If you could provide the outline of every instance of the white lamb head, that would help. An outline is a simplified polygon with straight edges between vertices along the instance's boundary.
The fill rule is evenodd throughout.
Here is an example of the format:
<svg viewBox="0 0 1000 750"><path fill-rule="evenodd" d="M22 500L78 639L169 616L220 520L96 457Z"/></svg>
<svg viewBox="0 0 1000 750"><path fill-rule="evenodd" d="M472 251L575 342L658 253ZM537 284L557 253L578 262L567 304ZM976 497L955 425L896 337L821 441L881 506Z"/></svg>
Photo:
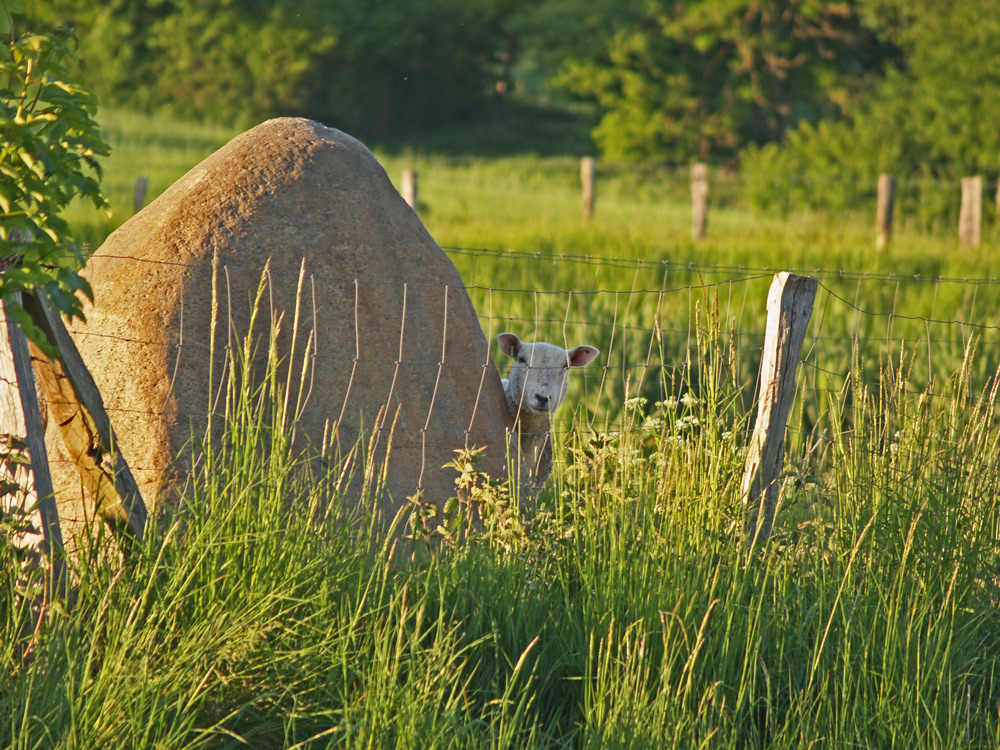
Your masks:
<svg viewBox="0 0 1000 750"><path fill-rule="evenodd" d="M505 381L508 404L519 412L523 410L536 415L548 415L554 412L564 400L568 386L568 368L573 367L582 367L593 361L600 352L594 347L582 345L569 350L547 343L523 343L514 333L501 333L497 339L503 352L514 359L515 363Z"/></svg>

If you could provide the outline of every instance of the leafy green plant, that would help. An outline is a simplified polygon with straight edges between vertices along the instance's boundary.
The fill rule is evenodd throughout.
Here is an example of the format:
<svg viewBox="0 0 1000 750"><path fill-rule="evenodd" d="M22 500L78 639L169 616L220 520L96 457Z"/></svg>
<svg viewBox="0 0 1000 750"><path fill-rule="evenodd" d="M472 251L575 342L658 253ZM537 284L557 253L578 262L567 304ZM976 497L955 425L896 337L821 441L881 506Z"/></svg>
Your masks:
<svg viewBox="0 0 1000 750"><path fill-rule="evenodd" d="M477 467L485 448L456 449L456 458L444 466L454 468L458 474L455 480L456 494L447 500L441 508L434 503L423 500L419 494L408 498L411 508L409 523L413 538L428 541L437 538L449 546L471 539L485 539L508 550L522 548L527 541L518 506L509 481L494 480Z"/></svg>
<svg viewBox="0 0 1000 750"><path fill-rule="evenodd" d="M33 325L23 309L9 300L15 292L32 293L43 286L53 307L70 318L83 318L81 295L92 298L90 286L79 273L86 259L83 249L73 242L72 232L60 213L77 198L89 201L97 211L109 209L98 184L102 173L96 157L110 153L94 119L96 100L78 81L75 69L80 63L74 52L76 40L72 32L64 31L52 35L32 34L18 38L13 32L9 43L0 48L0 130L3 134L0 160L0 297L7 301L8 313L37 344L48 346L43 333ZM15 2L7 2L0 14L10 26L9 12L19 9Z"/></svg>

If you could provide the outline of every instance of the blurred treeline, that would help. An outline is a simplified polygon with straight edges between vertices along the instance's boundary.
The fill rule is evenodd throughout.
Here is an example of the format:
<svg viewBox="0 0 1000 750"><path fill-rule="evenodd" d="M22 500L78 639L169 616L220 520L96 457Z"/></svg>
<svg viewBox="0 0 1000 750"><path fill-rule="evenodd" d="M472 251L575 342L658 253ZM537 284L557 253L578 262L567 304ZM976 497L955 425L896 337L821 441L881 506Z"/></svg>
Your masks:
<svg viewBox="0 0 1000 750"><path fill-rule="evenodd" d="M103 104L246 125L277 115L301 113L368 140L437 148L433 134L444 132L465 151L487 153L506 137L527 152L599 153L608 158L679 164L696 160L742 168L754 199L763 206L789 200L836 207L840 182L872 184L880 171L939 180L976 172L994 180L1000 163L1000 5L997 0L653 0L101 0L36 0L29 8L29 26L71 25L77 30L87 80ZM453 135L479 132L478 142Z"/></svg>
<svg viewBox="0 0 1000 750"><path fill-rule="evenodd" d="M174 115L248 125L275 115L299 114L312 117L370 141L419 133L438 126L480 122L504 116L504 105L524 93L515 71L538 51L550 68L541 76L553 78L558 67L538 46L547 43L535 27L548 22L546 7L568 6L589 7L585 2L518 0L100 0L38 0L30 5L28 23L35 26L69 25L81 39L79 53L86 65L85 79L105 105L151 111L169 107Z"/></svg>

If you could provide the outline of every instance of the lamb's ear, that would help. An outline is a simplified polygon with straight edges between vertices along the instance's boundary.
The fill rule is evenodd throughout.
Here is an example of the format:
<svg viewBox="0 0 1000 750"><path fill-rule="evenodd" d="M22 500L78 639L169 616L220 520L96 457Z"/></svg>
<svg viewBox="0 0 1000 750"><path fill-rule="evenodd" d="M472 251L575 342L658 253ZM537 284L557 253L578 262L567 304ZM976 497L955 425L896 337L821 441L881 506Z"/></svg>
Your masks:
<svg viewBox="0 0 1000 750"><path fill-rule="evenodd" d="M500 333L497 338L500 347L503 352L512 358L516 358L521 346L521 341L514 333Z"/></svg>
<svg viewBox="0 0 1000 750"><path fill-rule="evenodd" d="M567 353L569 364L572 367L581 367L586 365L593 361L599 354L599 350L593 347L585 345L581 345L574 348Z"/></svg>

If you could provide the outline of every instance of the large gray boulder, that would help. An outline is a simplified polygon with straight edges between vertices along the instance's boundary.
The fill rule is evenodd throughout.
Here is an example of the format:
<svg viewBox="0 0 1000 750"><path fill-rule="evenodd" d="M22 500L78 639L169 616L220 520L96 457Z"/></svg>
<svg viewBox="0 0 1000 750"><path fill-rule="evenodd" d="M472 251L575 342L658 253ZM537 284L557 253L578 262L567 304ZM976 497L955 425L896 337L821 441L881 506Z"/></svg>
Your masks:
<svg viewBox="0 0 1000 750"><path fill-rule="evenodd" d="M243 134L200 163L152 203L110 236L85 269L96 299L86 310L87 323L73 326L77 344L104 397L123 454L133 470L148 506L175 492L189 468L185 445L205 432L209 409L222 412L225 399L219 396L227 346L235 346L250 331L250 306L269 258L269 283L254 330L265 350L269 325L280 319L280 382L293 385L289 409L294 412L304 362L307 401L295 418L297 444L302 450L346 456L363 434L364 448L381 465L393 435L379 508L389 516L419 488L428 500L441 501L454 493L454 471L442 468L462 446L486 446L483 468L498 478L505 472L510 421L500 380L472 303L455 268L393 186L369 150L346 134L304 119L271 119ZM64 470L55 479L63 505L79 500L78 482ZM359 456L350 493L360 496L362 469ZM213 258L217 263L214 292L217 301L213 319ZM258 354L254 372L263 374L263 354ZM293 342L292 327L297 315L300 329ZM302 263L306 272L296 305Z"/></svg>

